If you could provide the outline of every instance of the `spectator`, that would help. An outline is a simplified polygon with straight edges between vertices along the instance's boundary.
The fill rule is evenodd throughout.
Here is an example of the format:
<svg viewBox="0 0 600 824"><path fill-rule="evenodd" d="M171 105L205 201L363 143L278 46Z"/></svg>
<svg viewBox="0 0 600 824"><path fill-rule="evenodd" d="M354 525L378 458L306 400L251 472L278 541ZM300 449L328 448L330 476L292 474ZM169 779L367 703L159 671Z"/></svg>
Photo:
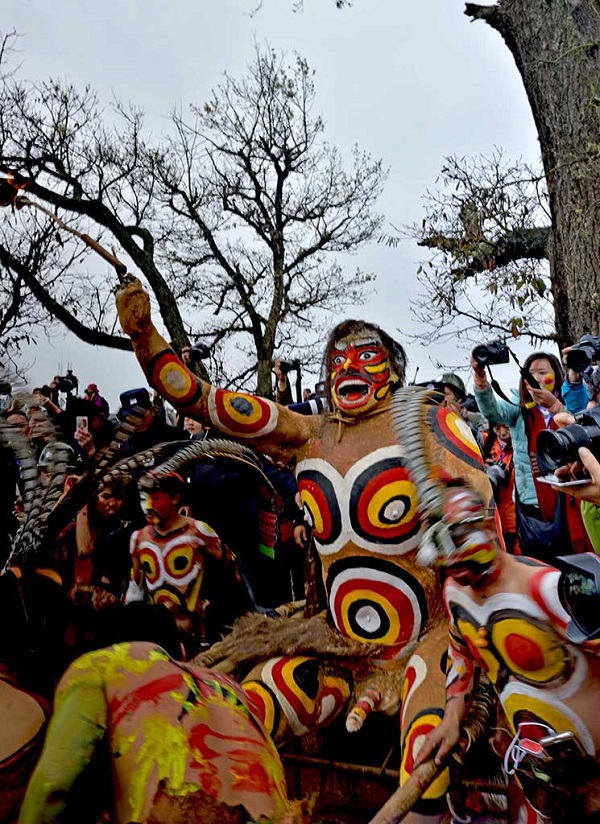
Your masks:
<svg viewBox="0 0 600 824"><path fill-rule="evenodd" d="M142 517L132 480L126 474L111 475L105 484L78 513L75 520L66 527L57 540L60 573L67 592L74 587L93 586L105 589L119 599L124 596L130 577L129 541L134 529L141 525Z"/></svg>
<svg viewBox="0 0 600 824"><path fill-rule="evenodd" d="M276 378L276 402L286 406L294 402L292 392L291 386L288 375L289 371L286 367L288 365L283 361L279 359L274 362L273 370Z"/></svg>
<svg viewBox="0 0 600 824"><path fill-rule="evenodd" d="M120 395L121 407L117 415L118 419L132 424L134 431L126 447L126 451L135 453L149 448L159 443L179 440L181 435L177 428L166 423L160 408L152 403L148 390L144 388L139 388L126 391Z"/></svg>
<svg viewBox="0 0 600 824"><path fill-rule="evenodd" d="M586 409L592 409L600 404L600 364L588 366L583 374L583 375L589 398ZM569 409L572 414L576 414L575 410Z"/></svg>
<svg viewBox="0 0 600 824"><path fill-rule="evenodd" d="M479 408L492 424L505 421L509 427L513 446L517 524L520 545L524 554L546 559L572 551L585 551L590 547L578 506L568 506L565 513L557 503L557 493L548 485L537 481L540 471L537 460L536 443L539 432L549 428L557 429L553 416L565 409L558 391L563 379L562 367L554 355L543 352L534 352L524 361L523 370L529 370L541 388L532 388L522 376L518 392L513 392L513 402L496 398L488 382L485 369L473 359L475 395Z"/></svg>
<svg viewBox="0 0 600 824"><path fill-rule="evenodd" d="M486 464L486 471L491 481L506 548L511 554L520 554L517 537L516 508L514 498L514 458L510 430L507 424L503 422L494 424L486 435L482 452L483 457Z"/></svg>
<svg viewBox="0 0 600 824"><path fill-rule="evenodd" d="M211 429L200 422L188 417L184 417L182 430L189 435L190 440L206 440Z"/></svg>
<svg viewBox="0 0 600 824"><path fill-rule="evenodd" d="M561 394L567 411L573 414L583 411L586 407L591 397L590 387L587 381L581 373L576 372L571 368L567 368L561 390ZM563 354L568 351L570 350L563 350Z"/></svg>
<svg viewBox="0 0 600 824"><path fill-rule="evenodd" d="M467 396L465 385L462 379L454 373L444 373L438 383L444 391L444 399L442 406L450 409L460 415L467 423L478 443L482 444L483 431L487 424L486 419L478 412L471 411L466 408L465 403Z"/></svg>
<svg viewBox="0 0 600 824"><path fill-rule="evenodd" d="M84 394L84 398L94 405L99 410L103 417L108 417L110 412L110 408L106 399L100 395L98 387L95 383L90 383L86 388Z"/></svg>
<svg viewBox="0 0 600 824"><path fill-rule="evenodd" d="M115 430L115 426L107 417L102 409L95 403L88 399L73 398L68 405L74 444L84 463L92 462L95 455L112 440Z"/></svg>

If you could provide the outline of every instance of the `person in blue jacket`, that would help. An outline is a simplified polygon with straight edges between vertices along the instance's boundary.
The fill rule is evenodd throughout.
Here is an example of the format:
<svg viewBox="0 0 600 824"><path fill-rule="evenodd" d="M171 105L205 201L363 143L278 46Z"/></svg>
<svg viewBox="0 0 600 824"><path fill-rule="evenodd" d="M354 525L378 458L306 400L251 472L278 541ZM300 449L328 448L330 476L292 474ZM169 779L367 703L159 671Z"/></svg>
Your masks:
<svg viewBox="0 0 600 824"><path fill-rule="evenodd" d="M572 550L563 544L567 529L553 529L557 505L556 493L551 487L537 481L540 471L537 463L536 444L538 433L548 428L556 428L553 416L567 410L559 391L565 377L560 362L556 356L545 352L533 352L525 361L523 368L531 373L541 388L534 388L521 376L518 392L513 390L511 401L502 400L495 395L488 381L485 369L472 358L471 362L474 370L474 392L480 411L491 423L506 422L510 429L514 452L515 492L519 538L523 553L549 559L557 552L567 553Z"/></svg>

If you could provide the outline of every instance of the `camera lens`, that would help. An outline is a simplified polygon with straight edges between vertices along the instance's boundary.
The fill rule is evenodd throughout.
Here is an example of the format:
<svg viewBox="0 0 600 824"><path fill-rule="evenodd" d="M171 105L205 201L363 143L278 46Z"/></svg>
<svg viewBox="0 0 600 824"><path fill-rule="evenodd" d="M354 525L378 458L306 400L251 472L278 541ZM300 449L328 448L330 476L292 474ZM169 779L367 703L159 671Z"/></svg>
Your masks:
<svg viewBox="0 0 600 824"><path fill-rule="evenodd" d="M488 345L482 344L475 347L472 351L472 355L475 361L481 366L487 365L488 361Z"/></svg>
<svg viewBox="0 0 600 824"><path fill-rule="evenodd" d="M578 458L577 445L571 433L565 429L560 431L545 430L540 433L537 440L537 450L539 458L548 471L552 471ZM573 425L568 428L572 428L577 425Z"/></svg>
<svg viewBox="0 0 600 824"><path fill-rule="evenodd" d="M580 347L573 349L566 354L566 363L567 367L578 373L581 373L591 364L594 357L594 348L587 346L580 346Z"/></svg>
<svg viewBox="0 0 600 824"><path fill-rule="evenodd" d="M563 429L558 431L545 430L540 433L537 440L536 448L540 462L546 470L553 471L559 467L579 459L578 451L579 447L588 447L594 455L600 456L600 427L593 417L586 415L584 422L571 424Z"/></svg>

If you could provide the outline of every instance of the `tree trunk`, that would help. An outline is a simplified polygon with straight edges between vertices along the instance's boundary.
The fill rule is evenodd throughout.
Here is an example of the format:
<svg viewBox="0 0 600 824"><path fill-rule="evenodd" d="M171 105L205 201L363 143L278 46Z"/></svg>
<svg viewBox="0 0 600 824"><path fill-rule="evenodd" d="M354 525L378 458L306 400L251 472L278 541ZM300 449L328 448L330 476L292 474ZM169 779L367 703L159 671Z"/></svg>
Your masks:
<svg viewBox="0 0 600 824"><path fill-rule="evenodd" d="M464 12L469 16L484 20L501 34L512 54L523 80L537 128L548 187L553 230L550 248L550 274L554 299L557 339L560 347L573 343L584 333L600 334L600 2L596 0L500 0L497 6L480 6L468 3Z"/></svg>

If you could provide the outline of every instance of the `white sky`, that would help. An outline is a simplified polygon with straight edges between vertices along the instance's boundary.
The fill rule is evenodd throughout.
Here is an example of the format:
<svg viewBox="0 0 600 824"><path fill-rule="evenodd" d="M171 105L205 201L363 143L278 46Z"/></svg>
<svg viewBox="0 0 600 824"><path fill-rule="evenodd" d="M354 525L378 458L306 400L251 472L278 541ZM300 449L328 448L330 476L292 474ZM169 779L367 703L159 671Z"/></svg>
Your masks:
<svg viewBox="0 0 600 824"><path fill-rule="evenodd" d="M22 0L3 4L0 29L20 31L21 76L33 79L58 77L78 85L90 84L108 104L113 96L142 106L155 135L166 129L166 119L174 104L203 103L225 71L238 76L252 58L255 40L291 54L297 50L316 71L317 111L325 117L325 138L346 151L356 143L392 168L380 206L389 223L397 226L422 220L421 198L426 188L433 186L446 155L475 155L502 146L507 156L537 163L539 151L532 119L518 72L499 35L481 22L472 24L463 13L463 0L423 0L412 4L395 0L354 0L353 8L337 11L333 0L305 0L303 13L293 13L293 0L264 0L262 9L251 17L256 0L39 0ZM412 242L406 241L396 250L373 244L347 259L347 265L378 273L375 291L367 304L344 313L374 321L402 340L402 332L417 332L410 315L409 300L417 294L416 268L425 254ZM114 407L120 391L145 383L133 356L92 347L71 337L54 339L49 345L41 334L36 347L23 353L33 385L45 382L71 365L84 386L94 380ZM453 367L468 360L468 354L448 345L428 348L409 344L409 379L419 365L419 381L440 374L432 363L439 360ZM514 377L505 366L497 371L500 380Z"/></svg>

